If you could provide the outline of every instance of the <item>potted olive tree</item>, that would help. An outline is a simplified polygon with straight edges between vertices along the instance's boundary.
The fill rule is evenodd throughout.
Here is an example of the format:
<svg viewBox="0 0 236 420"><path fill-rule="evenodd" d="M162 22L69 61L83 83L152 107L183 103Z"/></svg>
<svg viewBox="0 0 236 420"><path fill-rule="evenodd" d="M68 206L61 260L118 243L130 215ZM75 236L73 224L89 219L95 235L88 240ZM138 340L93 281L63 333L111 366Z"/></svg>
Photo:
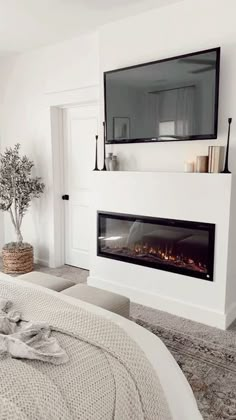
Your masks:
<svg viewBox="0 0 236 420"><path fill-rule="evenodd" d="M0 210L8 212L15 230L17 242L12 242L4 245L2 252L3 262L3 268L5 273L25 273L33 270L33 247L29 244L23 242L23 238L21 230L22 220L30 205L32 199L38 197L43 193L45 186L40 177L32 177L31 174L34 163L25 156L20 156L19 152L20 144L16 144L13 148L7 148L4 153L0 155Z"/></svg>

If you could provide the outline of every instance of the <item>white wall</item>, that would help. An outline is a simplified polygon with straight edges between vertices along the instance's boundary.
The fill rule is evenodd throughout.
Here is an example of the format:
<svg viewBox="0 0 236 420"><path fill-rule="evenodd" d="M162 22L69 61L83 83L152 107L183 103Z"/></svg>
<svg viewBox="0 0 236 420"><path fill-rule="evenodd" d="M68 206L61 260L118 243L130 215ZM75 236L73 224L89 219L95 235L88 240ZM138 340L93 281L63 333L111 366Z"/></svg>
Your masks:
<svg viewBox="0 0 236 420"><path fill-rule="evenodd" d="M43 177L46 184L46 190L43 198L34 202L31 210L23 222L24 239L35 245L36 257L42 261L52 263L54 255L54 238L52 178L52 155L50 113L45 104L46 93L62 91L99 83L102 88L102 71L116 68L217 46L222 46L220 97L219 130L218 141L210 141L157 144L136 144L108 147L118 152L122 162L121 169L146 170L182 171L184 160L191 159L198 154L206 154L208 144L225 144L228 115L233 117L236 110L236 97L234 93L234 87L236 79L236 49L235 0L187 0L100 27L99 34L95 33L56 45L39 49L13 58L0 61L0 94L3 106L0 119L1 127L1 147L12 145L18 141L22 144L22 151L30 156L36 163L35 173ZM232 126L231 168L236 172L236 122ZM5 221L5 242L15 238L6 214ZM102 92L101 88L101 122L103 119Z"/></svg>
<svg viewBox="0 0 236 420"><path fill-rule="evenodd" d="M182 171L184 160L193 158L197 155L207 154L208 145L225 144L227 132L227 118L230 116L234 117L236 110L236 97L234 93L234 86L236 82L236 30L235 19L236 5L235 0L188 0L158 9L106 25L100 30L100 42L101 88L102 86L102 72L122 67L165 58L177 55L219 46L222 46L220 86L219 129L218 140L159 144L136 144L109 146L108 149L118 153L121 158L121 169L140 170ZM236 172L236 119L232 127L231 168Z"/></svg>
<svg viewBox="0 0 236 420"><path fill-rule="evenodd" d="M218 136L218 140L184 142L114 145L108 146L107 150L118 154L122 170L145 171L183 171L184 160L192 160L198 155L207 154L209 145L225 145L227 134L227 119L232 116L233 120L231 133L230 168L235 174L236 170L236 97L234 91L236 80L236 30L235 19L236 5L235 0L187 0L182 2L106 25L100 29L100 87L102 93L103 83L103 72L114 69L215 47L221 46L221 61ZM225 248L229 247L228 262L224 257L224 281L222 276L217 277L217 281L211 284L202 281L196 286L195 281L186 282L178 276L178 282L171 276L161 273L160 277L151 270L134 266L127 269L127 264L111 260L105 265L102 258L97 257L93 249L92 259L91 283L129 294L138 301L146 303L203 322L224 327L234 319L236 298L235 277L236 273L235 256L235 219L236 197L232 192L230 225L228 225L229 205L223 198L223 193L218 195L216 202L212 195L210 183L203 183L207 208L204 201L196 202L194 210L197 220L205 220L203 212L211 210L212 220L216 225L217 233L220 223L222 232L229 229L229 242L221 239L216 235L217 248L216 260L218 265L222 260L221 255L225 254ZM121 208L121 203L127 205L127 201L122 201L122 181L116 180L117 194L108 202L103 194L96 204L101 209L130 212L143 214L167 217L158 210L164 208L168 198L164 193L161 205L153 194L153 201L156 205L156 212L146 207L146 189L143 194L145 204L135 198L133 204L128 200L128 205ZM166 212L170 217L177 218L178 208L180 219L184 218L186 207L182 201L174 202ZM145 288L143 278L150 287L151 292L147 297L143 292ZM214 221L218 208L218 203L222 207L221 217ZM101 178L96 189L103 191L104 184ZM192 197L189 191L185 191L188 206ZM101 119L103 119L103 96L101 92ZM135 288L135 280L138 276L139 293ZM165 301L168 297L174 300L165 306ZM184 303L192 305L190 310L184 308ZM175 299L184 301L178 305ZM134 188L138 195L136 188L137 176ZM219 179L223 180L220 174Z"/></svg>
<svg viewBox="0 0 236 420"><path fill-rule="evenodd" d="M4 213L0 212L0 249L1 249L4 243L4 227L3 214ZM1 135L2 121L1 117L2 113L2 106L3 96L1 88L0 89L0 151L1 153L1 149L2 137ZM1 70L0 72L0 78L1 76Z"/></svg>
<svg viewBox="0 0 236 420"><path fill-rule="evenodd" d="M91 268L89 280L89 284L129 296L133 301L197 321L224 329L236 314L235 274L235 263L232 258L228 265L228 241L235 241L235 234L232 238L229 231L232 175L215 174L153 173L124 172L93 173L92 177L93 193L93 201L91 205L91 237L96 239L97 227L97 211L104 211L201 222L212 223L216 225L215 238L214 280L213 282L169 272L105 258L97 256L96 241L92 240L91 259ZM231 296L226 296L231 290Z"/></svg>
<svg viewBox="0 0 236 420"><path fill-rule="evenodd" d="M10 73L10 69L13 62L14 62L14 58L10 58L6 61L4 58L0 59L0 152L2 152L2 148L3 148L2 144L3 142L2 133L4 120L3 115L3 108L4 94L4 90L5 84ZM4 243L4 216L3 212L0 212L0 251Z"/></svg>
<svg viewBox="0 0 236 420"><path fill-rule="evenodd" d="M236 313L236 263L235 259L236 241L236 181L235 176L232 179L232 184L231 207L230 211L229 232L228 257L227 285L226 292L226 296L225 307L228 313L228 325L233 321ZM225 245L223 242L222 246L224 247Z"/></svg>
<svg viewBox="0 0 236 420"><path fill-rule="evenodd" d="M93 33L73 40L17 56L12 60L5 60L2 64L1 69L5 76L2 80L1 89L3 97L3 108L1 133L2 139L2 148L20 142L22 146L22 151L35 161L34 173L42 177L46 185L46 190L43 197L34 201L31 211L24 218L22 226L24 240L32 243L35 247L36 258L43 262L52 264L54 257L53 193L51 127L50 122L50 110L46 103L46 96L51 92L70 90L98 83L98 53L97 34ZM14 240L14 233L10 224L8 214L5 214L5 242Z"/></svg>

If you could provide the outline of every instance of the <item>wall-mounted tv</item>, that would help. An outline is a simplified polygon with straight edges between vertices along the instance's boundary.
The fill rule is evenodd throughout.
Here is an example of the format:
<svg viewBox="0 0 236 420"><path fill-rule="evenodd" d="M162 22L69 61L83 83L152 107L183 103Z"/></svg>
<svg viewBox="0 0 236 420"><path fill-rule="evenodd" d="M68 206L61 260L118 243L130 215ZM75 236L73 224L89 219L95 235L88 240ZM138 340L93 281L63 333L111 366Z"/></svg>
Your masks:
<svg viewBox="0 0 236 420"><path fill-rule="evenodd" d="M122 143L189 140L210 139L217 139L220 54L220 47L143 64L110 71L104 73L105 114L107 143Z"/></svg>

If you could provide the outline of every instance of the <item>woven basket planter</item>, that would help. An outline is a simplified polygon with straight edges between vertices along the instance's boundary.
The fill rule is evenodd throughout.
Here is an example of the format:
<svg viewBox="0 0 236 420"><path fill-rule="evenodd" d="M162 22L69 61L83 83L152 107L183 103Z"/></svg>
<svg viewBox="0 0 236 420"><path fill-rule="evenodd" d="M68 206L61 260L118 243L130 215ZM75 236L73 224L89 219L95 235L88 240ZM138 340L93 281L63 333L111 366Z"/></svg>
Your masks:
<svg viewBox="0 0 236 420"><path fill-rule="evenodd" d="M10 247L7 245L3 247L2 253L3 265L3 269L4 273L9 274L22 274L27 273L33 271L33 247L27 243L27 247L25 244L21 247Z"/></svg>

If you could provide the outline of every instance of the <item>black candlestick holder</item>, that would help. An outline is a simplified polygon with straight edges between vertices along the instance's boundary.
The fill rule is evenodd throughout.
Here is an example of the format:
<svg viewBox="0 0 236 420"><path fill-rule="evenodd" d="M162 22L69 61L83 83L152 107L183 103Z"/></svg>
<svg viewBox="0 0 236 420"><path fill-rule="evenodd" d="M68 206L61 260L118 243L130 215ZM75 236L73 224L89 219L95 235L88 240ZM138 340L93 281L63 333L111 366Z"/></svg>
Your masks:
<svg viewBox="0 0 236 420"><path fill-rule="evenodd" d="M97 163L97 147L98 139L98 135L95 136L96 141L95 152L95 169L94 167L93 171L99 171Z"/></svg>
<svg viewBox="0 0 236 420"><path fill-rule="evenodd" d="M226 150L225 161L224 170L220 173L226 174L230 174L231 172L228 167L228 163L229 147L230 135L230 131L232 120L232 118L228 118L228 132L227 143Z"/></svg>
<svg viewBox="0 0 236 420"><path fill-rule="evenodd" d="M106 167L106 160L105 162L106 156L106 124L104 120L103 125L103 141L104 157L104 164L102 169L101 170L101 171L105 171L107 170Z"/></svg>

